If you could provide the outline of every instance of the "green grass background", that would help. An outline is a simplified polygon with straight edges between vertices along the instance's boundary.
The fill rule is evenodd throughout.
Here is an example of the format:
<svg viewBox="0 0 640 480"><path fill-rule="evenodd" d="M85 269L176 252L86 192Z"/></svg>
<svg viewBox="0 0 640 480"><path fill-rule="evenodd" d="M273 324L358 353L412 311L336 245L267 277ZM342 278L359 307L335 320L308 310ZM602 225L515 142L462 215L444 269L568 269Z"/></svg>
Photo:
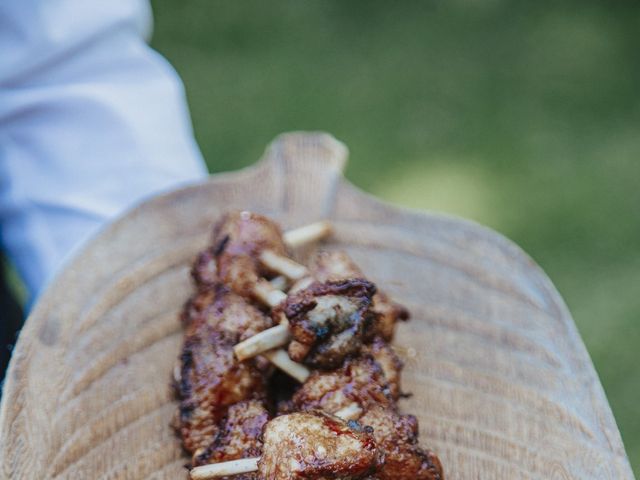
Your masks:
<svg viewBox="0 0 640 480"><path fill-rule="evenodd" d="M172 62L185 82L197 138L212 173L253 164L273 137L287 130L327 130L348 144L352 155L345 174L360 187L392 203L464 215L493 228L517 242L547 271L568 303L599 372L635 469L640 472L640 184L640 4L636 2L527 2L492 0L408 1L245 1L241 2L156 0L154 46Z"/></svg>

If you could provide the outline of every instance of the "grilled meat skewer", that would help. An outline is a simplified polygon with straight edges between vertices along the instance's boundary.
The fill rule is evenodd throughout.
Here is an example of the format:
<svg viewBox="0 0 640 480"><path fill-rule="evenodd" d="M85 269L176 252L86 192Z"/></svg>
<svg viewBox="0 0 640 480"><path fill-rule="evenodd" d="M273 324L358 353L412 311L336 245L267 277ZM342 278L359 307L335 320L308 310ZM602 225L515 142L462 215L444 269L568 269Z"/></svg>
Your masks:
<svg viewBox="0 0 640 480"><path fill-rule="evenodd" d="M183 435L185 447L193 454L193 478L209 478L209 474L241 480L347 479L388 480L444 480L440 462L431 451L422 449L417 442L418 429L415 417L398 413L396 402L401 396L400 379L402 364L387 342L392 337L396 320L409 318L406 310L378 292L346 254L337 251L316 256L311 267L313 280L299 280L308 270L287 259L285 243L276 224L261 216L244 212L226 215L214 229L214 246L199 256L193 270L197 292L184 310L183 319L187 335L178 385L181 396L180 431ZM292 338L288 348L289 358L317 368L279 411L280 416L270 420L267 398L268 368L262 357L240 362L230 354L235 343L259 336L285 317L288 323L277 328L288 328ZM267 280L279 274L297 281L287 299L283 293L269 297ZM271 306L281 302L269 317L251 302L268 298ZM330 413L359 420L344 422Z"/></svg>

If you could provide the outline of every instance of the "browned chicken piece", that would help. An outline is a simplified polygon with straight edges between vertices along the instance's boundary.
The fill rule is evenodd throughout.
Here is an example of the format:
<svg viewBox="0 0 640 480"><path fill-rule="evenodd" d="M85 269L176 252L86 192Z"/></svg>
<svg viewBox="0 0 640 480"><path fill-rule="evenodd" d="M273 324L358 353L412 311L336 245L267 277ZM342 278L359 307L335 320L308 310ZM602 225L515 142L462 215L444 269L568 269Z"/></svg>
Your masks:
<svg viewBox="0 0 640 480"><path fill-rule="evenodd" d="M209 445L213 436L217 433L219 421L227 414L228 407L240 401L251 399L262 399L266 397L266 384L264 376L253 361L238 362L235 358L233 350L237 336L223 331L218 331L207 324L201 324L197 331L186 338L180 359L181 363L180 373L176 387L180 403L179 414L176 427L180 434L186 450L193 453Z"/></svg>
<svg viewBox="0 0 640 480"><path fill-rule="evenodd" d="M226 417L222 420L219 430L208 446L194 456L193 466L196 466L245 458L259 457L262 453L262 445L261 436L263 428L269 419L269 414L262 402L257 400L241 401L229 407ZM253 480L259 478L256 472L228 477L234 480Z"/></svg>
<svg viewBox="0 0 640 480"><path fill-rule="evenodd" d="M192 271L192 275L198 287L211 286L216 283L221 282L230 287L238 294L249 297L253 295L253 287L260 277L274 274L264 268L259 260L259 256L262 251L269 250L281 255L286 255L286 248L282 238L282 233L278 225L265 217L254 213L246 212L235 212L224 215L214 228L212 246L197 257Z"/></svg>
<svg viewBox="0 0 640 480"><path fill-rule="evenodd" d="M344 280L351 278L365 278L361 270L345 252L339 251L324 251L319 253L313 258L309 268L314 278L320 282ZM381 336L387 341L391 341L394 335L395 325L398 320L406 320L410 317L406 308L390 300L384 292L377 291L373 298L373 310L377 316L375 323L376 334Z"/></svg>
<svg viewBox="0 0 640 480"><path fill-rule="evenodd" d="M366 354L356 359L349 359L339 368L333 371L314 371L304 384L295 392L289 405L285 405L287 409L305 411L319 409L330 413L334 413L355 403L365 410L376 404L393 407L394 401L382 368L371 355Z"/></svg>
<svg viewBox="0 0 640 480"><path fill-rule="evenodd" d="M373 435L378 446L384 454L384 464L381 468L371 479L382 480L444 480L441 463L433 451L422 449L418 444L418 426L417 419L411 415L400 415L392 409L382 407L378 405L371 408L358 420L361 424L373 428Z"/></svg>
<svg viewBox="0 0 640 480"><path fill-rule="evenodd" d="M374 473L378 470L383 459L380 455L369 429L363 427L357 422L346 422L323 412L308 412L285 415L275 418L266 424L263 435L264 446L262 456L258 464L260 480L358 479Z"/></svg>
<svg viewBox="0 0 640 480"><path fill-rule="evenodd" d="M381 368L388 386L390 395L394 400L398 400L402 392L400 385L403 363L391 346L380 337L376 337L371 343L363 346L363 354L371 356Z"/></svg>
<svg viewBox="0 0 640 480"><path fill-rule="evenodd" d="M346 356L356 354L360 351L365 334L369 331L373 321L371 309L372 298L376 291L373 283L360 279L351 279L335 282L315 283L303 290L289 296L283 304L284 313L289 322L292 339L288 348L289 355L295 362L303 362L315 368L334 368L341 364Z"/></svg>
<svg viewBox="0 0 640 480"><path fill-rule="evenodd" d="M235 335L238 343L274 325L271 318L265 314L243 297L232 292L225 286L218 284L211 287L201 289L189 300L182 314L182 320L185 327L185 335L189 336L198 329L201 324L206 324L219 331L227 331L231 335Z"/></svg>

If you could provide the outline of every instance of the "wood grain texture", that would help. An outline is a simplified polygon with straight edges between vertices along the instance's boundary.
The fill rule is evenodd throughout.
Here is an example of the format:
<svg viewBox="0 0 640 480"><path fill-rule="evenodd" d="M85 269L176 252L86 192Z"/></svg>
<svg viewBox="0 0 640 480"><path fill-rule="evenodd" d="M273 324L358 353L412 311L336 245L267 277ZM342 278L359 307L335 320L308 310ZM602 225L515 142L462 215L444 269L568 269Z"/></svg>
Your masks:
<svg viewBox="0 0 640 480"><path fill-rule="evenodd" d="M336 234L325 248L346 250L372 279L412 310L413 320L400 327L395 343L418 353L407 359L404 389L414 394L401 408L420 417L422 442L439 452L449 479L572 479L625 480L633 478L613 416L591 362L564 303L548 278L518 247L496 233L472 223L445 216L405 211L382 203L354 188L341 175L348 154L345 147L328 135L295 133L281 136L271 145L262 161L249 169L211 177L207 182L164 195L140 205L102 231L58 276L33 310L20 337L5 383L0 414L0 476L9 479L186 479L183 454L169 424L175 408L168 382L181 344L181 332L177 314L192 290L187 271L194 254L207 243L212 223L227 209L249 209L271 216L289 228L326 218L334 222Z"/></svg>

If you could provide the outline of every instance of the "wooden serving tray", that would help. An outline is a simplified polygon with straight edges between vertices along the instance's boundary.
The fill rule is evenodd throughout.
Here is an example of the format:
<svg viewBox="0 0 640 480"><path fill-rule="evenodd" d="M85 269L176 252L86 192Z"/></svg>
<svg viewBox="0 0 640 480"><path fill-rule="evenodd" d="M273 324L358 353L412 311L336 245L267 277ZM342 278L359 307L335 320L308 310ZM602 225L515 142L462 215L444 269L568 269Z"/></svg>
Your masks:
<svg viewBox="0 0 640 480"><path fill-rule="evenodd" d="M67 265L43 296L28 319L17 344L4 387L0 416L0 472L4 479L185 479L184 457L169 424L176 407L168 383L183 338L177 315L192 289L188 273L194 254L207 244L213 222L227 209L246 209L269 215L289 228L325 218L334 222L336 234L325 247L346 250L371 278L412 311L412 321L400 326L395 343L417 354L405 359L404 389L414 393L401 407L419 417L422 443L438 451L449 479L633 480L617 427L599 380L565 304L544 272L512 242L482 226L447 216L413 212L386 205L356 189L341 176L347 155L346 147L326 134L292 133L276 138L259 164L241 171L213 176L206 182L151 199L106 228Z"/></svg>

